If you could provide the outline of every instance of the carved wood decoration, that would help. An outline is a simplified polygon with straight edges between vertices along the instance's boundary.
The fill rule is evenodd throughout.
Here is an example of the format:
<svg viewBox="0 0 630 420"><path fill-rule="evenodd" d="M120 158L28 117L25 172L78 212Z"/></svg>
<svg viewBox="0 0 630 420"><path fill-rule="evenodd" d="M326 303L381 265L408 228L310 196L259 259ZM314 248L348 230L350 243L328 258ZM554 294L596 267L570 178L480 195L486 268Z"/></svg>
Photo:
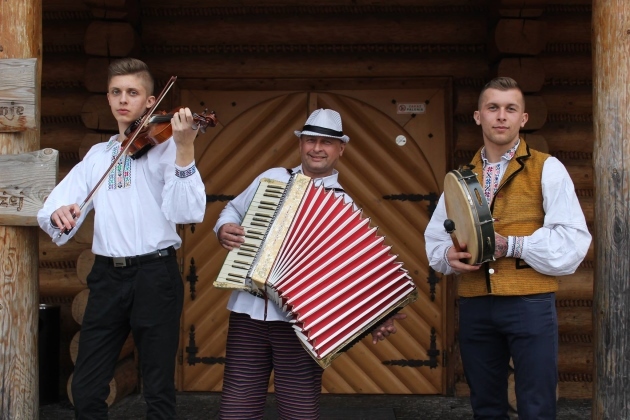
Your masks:
<svg viewBox="0 0 630 420"><path fill-rule="evenodd" d="M197 139L196 160L208 194L238 194L260 173L273 166L292 167L299 164L298 143L293 131L302 127L309 111L322 107L338 110L342 114L344 131L352 138L339 162L340 182L386 239L416 282L421 295L418 301L403 310L409 317L399 324L399 332L390 339L375 346L366 338L335 361L324 373L323 391L333 393L411 393L438 394L443 392L442 353L444 346L444 286L440 283L435 284L433 298L428 280L429 272L424 251L423 233L429 218L428 203L381 199L387 194L440 192L445 167L446 136L444 115L447 103L445 86L436 85L433 89L417 89L338 91L325 93L182 91L183 102L192 105L203 102L218 113L220 126ZM186 293L183 320L184 361L189 359L188 351L194 351L193 364L183 363L181 389L186 391L221 390L223 364L219 362L225 354L225 337L229 312L225 309L229 292L212 288L212 283L227 254L219 246L212 229L225 202L208 203L204 223L198 224L195 234L185 233L184 262L194 258L197 278L195 299ZM426 103L426 114L397 114L397 103ZM404 146L396 145L397 136L405 136ZM210 366L202 360L215 362Z"/></svg>
<svg viewBox="0 0 630 420"><path fill-rule="evenodd" d="M37 91L37 58L27 59L0 59L0 101L0 131L7 132L23 131L38 128L37 120L39 116L39 107Z"/></svg>
<svg viewBox="0 0 630 420"><path fill-rule="evenodd" d="M34 152L10 155L0 155L0 225L29 226L38 226L36 217L44 202L56 184L58 167L58 151L51 149L45 149Z"/></svg>

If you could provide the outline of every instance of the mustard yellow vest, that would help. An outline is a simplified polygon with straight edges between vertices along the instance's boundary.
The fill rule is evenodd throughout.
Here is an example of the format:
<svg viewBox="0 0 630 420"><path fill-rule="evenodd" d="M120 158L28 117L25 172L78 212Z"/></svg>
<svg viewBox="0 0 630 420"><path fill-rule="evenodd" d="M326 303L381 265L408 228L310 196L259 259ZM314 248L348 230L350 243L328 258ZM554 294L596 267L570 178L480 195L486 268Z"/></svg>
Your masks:
<svg viewBox="0 0 630 420"><path fill-rule="evenodd" d="M544 162L550 156L529 148L522 138L515 154L510 161L491 205L495 232L505 236L528 236L543 225L544 219L543 201L541 181ZM465 297L489 295L525 295L541 293L554 292L559 288L555 277L542 274L529 267L523 260L510 257L504 257L492 262L484 263L480 270L460 276L458 295ZM483 186L483 165L480 150L474 155L472 163L479 182Z"/></svg>

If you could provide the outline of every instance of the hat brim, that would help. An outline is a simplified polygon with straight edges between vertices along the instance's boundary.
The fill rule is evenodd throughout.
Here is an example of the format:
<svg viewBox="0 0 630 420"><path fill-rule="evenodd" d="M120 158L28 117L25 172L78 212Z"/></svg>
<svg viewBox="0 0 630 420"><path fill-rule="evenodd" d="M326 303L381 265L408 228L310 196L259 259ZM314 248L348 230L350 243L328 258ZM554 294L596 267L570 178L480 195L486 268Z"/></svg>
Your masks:
<svg viewBox="0 0 630 420"><path fill-rule="evenodd" d="M295 134L298 138L303 135L307 135L319 137L326 137L335 138L340 140L345 143L349 143L349 138L346 134L340 137L314 132L306 130L302 131L297 130L293 132L295 133Z"/></svg>

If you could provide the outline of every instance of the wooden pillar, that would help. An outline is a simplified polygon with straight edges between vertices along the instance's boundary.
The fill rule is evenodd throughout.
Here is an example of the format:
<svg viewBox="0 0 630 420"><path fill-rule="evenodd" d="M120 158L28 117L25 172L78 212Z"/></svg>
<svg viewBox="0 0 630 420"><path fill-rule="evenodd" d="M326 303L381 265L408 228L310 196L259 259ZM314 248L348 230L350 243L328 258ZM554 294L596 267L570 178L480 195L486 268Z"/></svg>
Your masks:
<svg viewBox="0 0 630 420"><path fill-rule="evenodd" d="M3 385L0 395L0 419L38 419L39 403L37 354L38 316L38 226L8 226L0 225L0 380ZM41 0L25 0L18 2L0 2L0 15L2 19L0 26L0 59L14 59L37 58L36 93L36 103L39 104L41 76L42 26ZM39 147L39 120L36 129L16 132L0 132L0 154L7 155L36 151Z"/></svg>
<svg viewBox="0 0 630 420"><path fill-rule="evenodd" d="M592 412L592 419L615 419L630 418L630 394L628 388L630 373L630 324L630 286L630 169L630 61L630 3L626 0L594 0L592 21L594 117L595 140L593 157L596 200L595 207L596 261L593 310L595 349L595 361Z"/></svg>

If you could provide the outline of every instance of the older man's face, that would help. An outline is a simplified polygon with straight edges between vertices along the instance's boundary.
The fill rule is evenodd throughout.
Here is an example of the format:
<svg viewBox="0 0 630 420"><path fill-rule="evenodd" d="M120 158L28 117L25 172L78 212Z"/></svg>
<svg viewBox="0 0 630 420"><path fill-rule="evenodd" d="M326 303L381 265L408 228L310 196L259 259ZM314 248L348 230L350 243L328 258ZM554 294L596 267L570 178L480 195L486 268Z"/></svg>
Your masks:
<svg viewBox="0 0 630 420"><path fill-rule="evenodd" d="M318 136L302 135L300 138L300 153L303 173L308 176L314 178L319 178L331 175L337 162L342 155L345 147L345 143L338 139L329 137Z"/></svg>

